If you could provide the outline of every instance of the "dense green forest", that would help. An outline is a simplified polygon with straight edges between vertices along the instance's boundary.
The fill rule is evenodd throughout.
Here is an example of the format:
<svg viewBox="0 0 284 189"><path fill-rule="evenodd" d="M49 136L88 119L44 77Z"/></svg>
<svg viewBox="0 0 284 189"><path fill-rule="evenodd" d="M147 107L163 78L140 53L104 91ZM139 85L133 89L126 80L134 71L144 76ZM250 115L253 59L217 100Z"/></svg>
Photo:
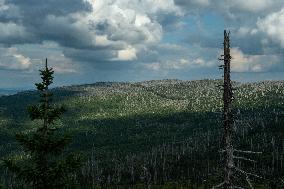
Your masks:
<svg viewBox="0 0 284 189"><path fill-rule="evenodd" d="M222 153L220 153L222 137L222 92L217 86L221 84L222 80L204 80L192 81L169 80L130 83L118 83L104 82L86 85L52 88L54 103L65 106L67 111L62 118L55 123L61 131L73 135L73 141L67 150L77 152L82 152L86 158L85 164L80 171L73 175L77 183L76 188L211 188L216 184L220 183L222 171L221 159ZM252 178L255 188L280 188L284 186L284 81L266 81L255 83L234 83L234 128L235 132L234 139L235 147L240 150L257 151L263 154L250 154L247 158L256 160L252 162L238 161L235 163L243 169L261 176L261 178ZM26 111L27 105L38 103L39 95L37 91L25 91L13 95L0 97L0 154L2 158L12 157L23 158L23 150L16 141L14 135L18 132L28 133L34 130L37 122L31 122ZM24 188L25 186L15 181L15 177L5 169L1 168L1 182L8 188Z"/></svg>

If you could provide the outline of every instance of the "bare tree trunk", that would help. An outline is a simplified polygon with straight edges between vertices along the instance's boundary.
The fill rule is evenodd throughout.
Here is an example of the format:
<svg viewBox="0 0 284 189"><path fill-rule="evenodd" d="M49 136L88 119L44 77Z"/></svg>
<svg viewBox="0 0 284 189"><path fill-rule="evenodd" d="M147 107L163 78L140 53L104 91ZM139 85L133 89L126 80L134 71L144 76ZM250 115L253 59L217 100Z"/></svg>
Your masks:
<svg viewBox="0 0 284 189"><path fill-rule="evenodd" d="M232 141L232 127L233 119L231 109L231 105L233 98L232 88L230 74L230 63L231 59L230 50L230 43L229 34L225 29L224 34L224 66L223 64L224 72L223 97L223 116L224 138L224 143L225 157L224 178L224 188L227 189L233 189L232 177L234 164L233 153L234 151Z"/></svg>

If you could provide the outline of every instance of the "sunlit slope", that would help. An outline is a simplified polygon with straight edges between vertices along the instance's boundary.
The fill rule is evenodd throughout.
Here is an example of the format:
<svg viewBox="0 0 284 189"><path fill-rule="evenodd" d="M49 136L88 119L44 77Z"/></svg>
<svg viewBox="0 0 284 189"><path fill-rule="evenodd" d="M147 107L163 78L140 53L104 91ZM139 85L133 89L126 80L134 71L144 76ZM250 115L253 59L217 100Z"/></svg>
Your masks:
<svg viewBox="0 0 284 189"><path fill-rule="evenodd" d="M201 127L221 127L221 125L212 125L208 123L210 120L217 123L221 117L220 112L222 109L222 92L218 86L222 84L220 80L181 81L179 80L163 80L159 81L151 81L135 83L99 83L87 85L65 87L53 89L55 102L64 104L68 110L64 117L57 125L73 133L78 140L73 143L81 141L79 146L88 148L91 144L97 146L96 143L100 145L108 145L108 142L97 142L102 139L109 140L114 146L116 137L120 136L131 144L140 141L144 144L145 138L151 137L155 138L158 136L167 140L172 140L172 137L181 135L185 137L190 134L191 129ZM248 110L256 110L251 114L258 113L259 115L265 110L269 116L274 116L276 120L283 115L284 91L284 82L278 82L264 82L249 84L234 83L235 95L234 107L237 116ZM10 148L7 143L13 142L13 133L20 131L28 131L34 128L34 124L30 122L25 111L28 104L36 103L38 99L38 95L34 92L29 91L10 96L4 96L0 98L1 120L1 143L5 149ZM259 117L260 120L264 117Z"/></svg>

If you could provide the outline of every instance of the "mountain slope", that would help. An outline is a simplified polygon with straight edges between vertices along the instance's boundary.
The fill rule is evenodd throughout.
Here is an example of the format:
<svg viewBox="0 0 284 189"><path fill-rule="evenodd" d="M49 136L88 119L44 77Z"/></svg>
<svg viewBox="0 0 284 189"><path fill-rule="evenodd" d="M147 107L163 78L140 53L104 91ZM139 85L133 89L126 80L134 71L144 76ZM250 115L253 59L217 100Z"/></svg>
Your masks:
<svg viewBox="0 0 284 189"><path fill-rule="evenodd" d="M217 86L221 84L220 80L183 81L177 80L162 80L133 83L98 83L87 85L64 87L53 89L55 103L61 103L65 105L68 111L61 121L57 122L58 126L74 136L74 141L70 148L84 152L89 159L80 178L85 183L98 183L121 184L146 182L147 179L154 183L162 183L175 181L182 183L186 182L211 185L218 180L220 158L218 151L221 145L222 133L222 99L222 92ZM284 143L283 139L284 109L284 81L273 81L245 84L234 82L235 92L234 110L235 118L235 146L240 149L247 150L262 151L263 155L254 157L258 162L253 164L237 162L239 166L262 175L266 178L280 177L283 173ZM0 145L0 155L4 157L11 153L18 154L21 150L15 142L13 137L15 133L20 131L29 132L34 128L36 123L30 122L25 111L28 104L36 103L39 95L31 90L13 95L0 97L1 136ZM255 180L264 183L268 180L261 181Z"/></svg>

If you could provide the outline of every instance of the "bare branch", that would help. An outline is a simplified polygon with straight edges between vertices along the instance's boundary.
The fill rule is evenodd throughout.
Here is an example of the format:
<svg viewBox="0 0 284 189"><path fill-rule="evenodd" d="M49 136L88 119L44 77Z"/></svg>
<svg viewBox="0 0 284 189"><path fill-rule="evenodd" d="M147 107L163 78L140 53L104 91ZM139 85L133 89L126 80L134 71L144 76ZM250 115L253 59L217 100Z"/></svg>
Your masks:
<svg viewBox="0 0 284 189"><path fill-rule="evenodd" d="M246 180L248 183L251 189L255 189L254 188L251 182L250 181L249 177L247 176L246 175Z"/></svg>
<svg viewBox="0 0 284 189"><path fill-rule="evenodd" d="M217 152L221 153L225 153L227 151L225 150L221 150Z"/></svg>
<svg viewBox="0 0 284 189"><path fill-rule="evenodd" d="M234 169L239 172L245 175L246 176L250 175L251 176L252 176L259 178L263 178L259 176L258 175L246 172L242 170L235 166L234 165Z"/></svg>
<svg viewBox="0 0 284 189"><path fill-rule="evenodd" d="M222 187L225 183L226 182L223 182L215 186L214 185L212 189L214 189Z"/></svg>
<svg viewBox="0 0 284 189"><path fill-rule="evenodd" d="M252 162L256 163L257 161L247 158L243 157L236 156L232 157L235 159L239 159Z"/></svg>
<svg viewBox="0 0 284 189"><path fill-rule="evenodd" d="M251 154L262 154L262 152L246 151L238 150L234 150L234 152L244 153Z"/></svg>

